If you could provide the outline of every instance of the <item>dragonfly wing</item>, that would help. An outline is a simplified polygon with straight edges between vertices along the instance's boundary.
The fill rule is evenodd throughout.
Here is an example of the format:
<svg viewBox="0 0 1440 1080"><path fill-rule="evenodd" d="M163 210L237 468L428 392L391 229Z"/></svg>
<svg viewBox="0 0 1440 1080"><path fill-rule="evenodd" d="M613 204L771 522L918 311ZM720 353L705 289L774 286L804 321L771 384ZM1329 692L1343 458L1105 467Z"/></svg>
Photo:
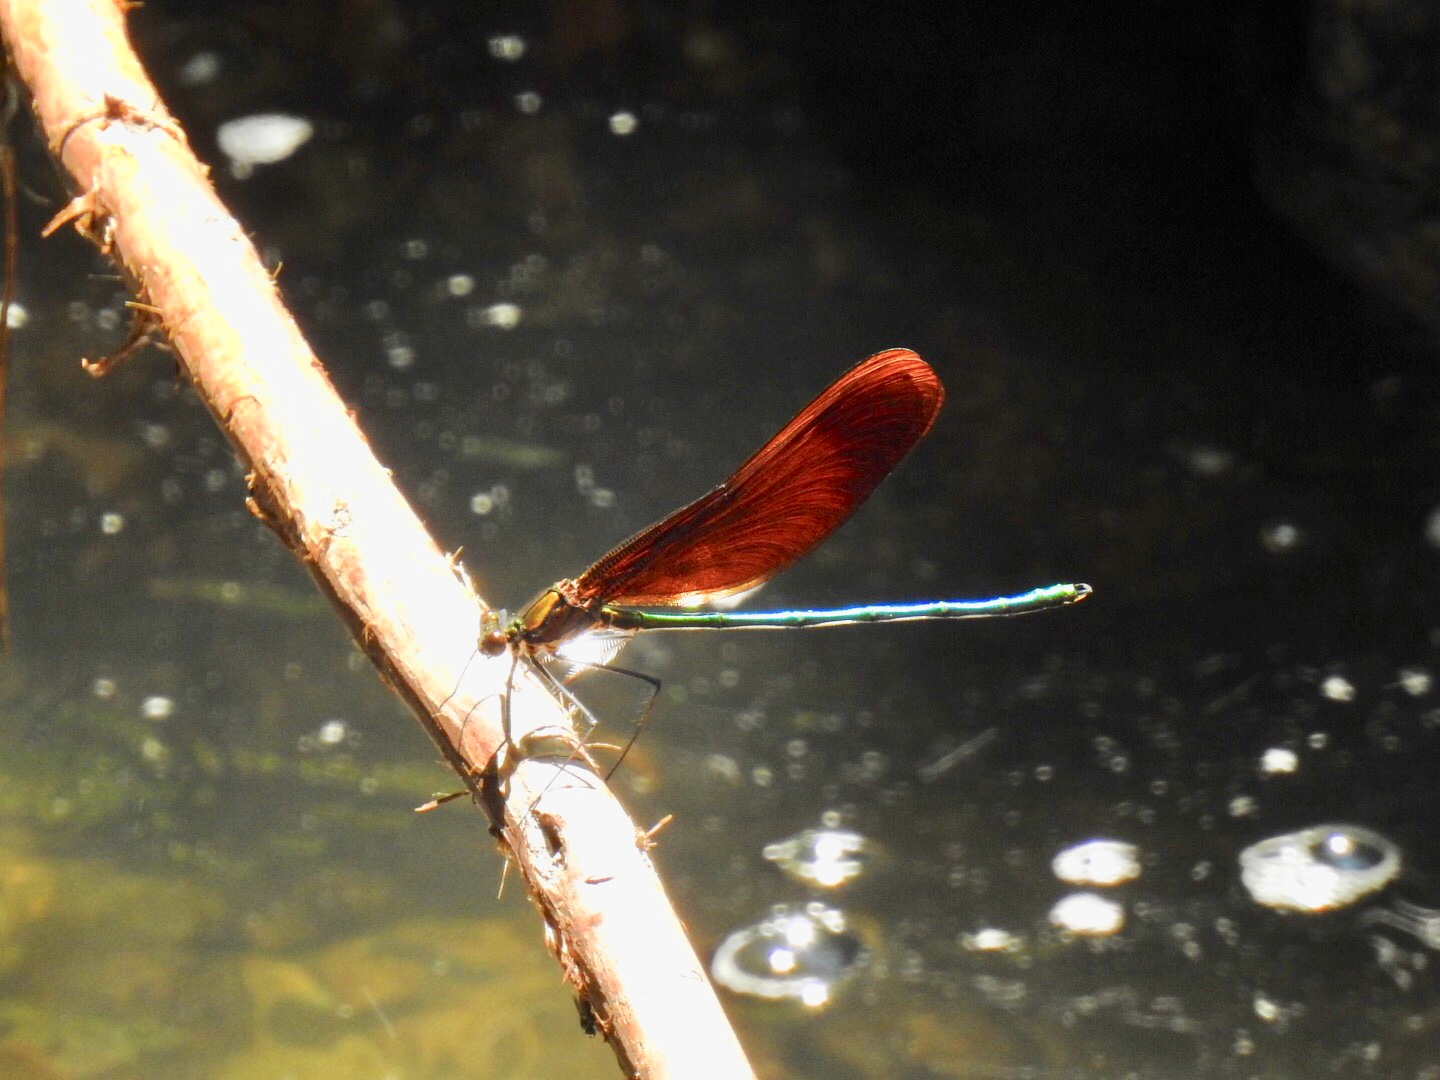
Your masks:
<svg viewBox="0 0 1440 1080"><path fill-rule="evenodd" d="M803 557L848 517L931 427L943 400L943 388L931 367L909 350L894 349L871 356L843 374L717 488L617 546L573 581L574 599L632 607L696 606L753 588Z"/></svg>

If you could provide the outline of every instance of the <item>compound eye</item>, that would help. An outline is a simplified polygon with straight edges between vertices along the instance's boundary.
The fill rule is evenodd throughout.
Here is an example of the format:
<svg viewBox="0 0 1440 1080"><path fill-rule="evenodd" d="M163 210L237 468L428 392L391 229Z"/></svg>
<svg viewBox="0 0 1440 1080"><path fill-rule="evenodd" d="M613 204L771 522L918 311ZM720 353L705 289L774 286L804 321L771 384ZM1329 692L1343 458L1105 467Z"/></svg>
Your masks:
<svg viewBox="0 0 1440 1080"><path fill-rule="evenodd" d="M479 642L479 649L484 656L493 658L503 655L508 649L509 641L505 631L498 629L492 629L482 635Z"/></svg>

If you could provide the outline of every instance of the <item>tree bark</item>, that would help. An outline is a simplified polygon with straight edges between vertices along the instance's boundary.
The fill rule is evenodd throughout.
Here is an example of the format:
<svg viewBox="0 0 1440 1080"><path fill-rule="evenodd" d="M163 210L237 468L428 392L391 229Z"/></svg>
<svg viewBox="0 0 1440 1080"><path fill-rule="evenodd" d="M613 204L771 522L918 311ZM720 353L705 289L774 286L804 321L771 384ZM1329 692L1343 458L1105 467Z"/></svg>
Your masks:
<svg viewBox="0 0 1440 1080"><path fill-rule="evenodd" d="M14 70L26 84L48 145L81 192L56 222L70 221L112 257L133 284L139 312L167 335L188 378L247 465L251 508L272 526L336 605L363 650L413 711L486 812L503 853L514 860L544 921L545 937L600 1033L612 1044L625 1071L639 1077L747 1077L753 1075L646 854L648 844L597 777L576 760L514 760L501 729L500 707L511 660L485 660L474 653L483 605L433 541L374 455L287 311L243 230L219 201L177 122L165 108L126 39L123 6L107 0L0 0L0 27ZM511 702L511 733L576 745L568 717L520 665Z"/></svg>

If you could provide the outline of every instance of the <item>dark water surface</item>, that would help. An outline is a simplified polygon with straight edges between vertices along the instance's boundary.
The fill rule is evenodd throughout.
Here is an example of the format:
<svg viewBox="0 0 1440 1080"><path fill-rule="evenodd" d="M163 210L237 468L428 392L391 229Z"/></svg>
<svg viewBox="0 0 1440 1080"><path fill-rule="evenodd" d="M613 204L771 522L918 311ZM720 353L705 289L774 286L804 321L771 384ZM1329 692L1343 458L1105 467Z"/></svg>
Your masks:
<svg viewBox="0 0 1440 1080"><path fill-rule="evenodd" d="M1436 822L1440 388L1432 343L1325 267L1265 207L1251 182L1244 99L1215 91L1213 55L1171 64L1170 50L1223 50L1225 12L1195 23L1195 41L1114 39L1115 73L1076 43L1002 20L967 35L900 14L877 29L782 11L597 4L507 7L243 5L210 16L159 2L133 16L137 43L230 205L275 265L283 294L399 484L491 601L514 606L719 480L836 374L875 350L906 344L933 363L950 395L934 431L848 526L754 601L772 607L987 595L1072 579L1096 586L1093 602L1033 619L746 635L652 634L624 655L666 683L654 720L616 783L640 822L674 813L655 857L702 954L773 914L822 903L841 935L794 951L829 972L810 1005L727 992L726 1002L762 1075L780 1077L1440 1077L1440 890ZM607 1050L585 1039L523 899L495 897L501 867L474 812L409 813L449 780L419 728L380 685L290 556L243 508L242 471L163 353L148 352L97 384L76 365L121 340L124 293L105 265L69 236L25 245L12 397L8 507L16 654L0 668L0 1075L11 1077L565 1077L613 1075ZM1261 906L1241 882L1241 851L1266 837L1334 823L1365 827L1400 850L1399 877L1376 892L1308 914ZM821 825L865 838L863 872L836 889L784 873L764 847ZM284 161L238 168L216 141L222 122L270 112L305 120L311 137ZM1065 883L1050 865L1062 850L1098 837L1134 845L1139 876L1119 885ZM29 238L63 197L40 151L22 146ZM1076 891L1098 896L1081 914L1119 927L1059 927L1054 906ZM594 686L596 706L625 738L630 689ZM1381 858L1364 847L1318 853L1353 875Z"/></svg>

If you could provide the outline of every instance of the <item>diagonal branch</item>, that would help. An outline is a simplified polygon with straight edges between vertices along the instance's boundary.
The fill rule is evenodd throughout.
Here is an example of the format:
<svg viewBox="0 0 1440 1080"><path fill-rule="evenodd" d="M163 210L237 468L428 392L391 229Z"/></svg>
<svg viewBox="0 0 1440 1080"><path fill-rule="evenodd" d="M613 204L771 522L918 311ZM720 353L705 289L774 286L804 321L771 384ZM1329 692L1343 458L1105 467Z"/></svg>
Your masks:
<svg viewBox="0 0 1440 1080"><path fill-rule="evenodd" d="M499 706L511 664L474 655L482 606L437 547L374 455L287 311L246 235L217 198L176 120L169 114L126 40L122 8L111 0L0 0L0 28L14 69L25 82L49 147L81 192L62 215L111 256L130 280L137 300L167 334L185 373L249 469L250 504L311 572L385 679L403 698L487 813L502 850L515 861L545 922L546 938L598 1030L611 1042L625 1071L643 1077L748 1077L752 1074L645 853L646 843L600 781L577 766L537 760L506 761ZM575 745L567 718L547 692L519 677L512 698L512 734Z"/></svg>

